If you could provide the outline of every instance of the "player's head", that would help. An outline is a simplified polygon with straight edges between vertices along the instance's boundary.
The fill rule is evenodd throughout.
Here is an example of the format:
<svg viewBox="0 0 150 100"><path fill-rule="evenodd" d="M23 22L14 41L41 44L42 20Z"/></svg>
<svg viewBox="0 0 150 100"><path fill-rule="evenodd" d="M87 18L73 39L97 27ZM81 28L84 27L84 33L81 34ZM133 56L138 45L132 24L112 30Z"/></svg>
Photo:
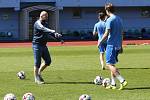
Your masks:
<svg viewBox="0 0 150 100"><path fill-rule="evenodd" d="M46 11L42 11L40 14L40 19L43 20L43 21L48 19L48 13Z"/></svg>
<svg viewBox="0 0 150 100"><path fill-rule="evenodd" d="M106 16L106 12L104 11L100 11L98 14L98 18L101 20L105 20Z"/></svg>
<svg viewBox="0 0 150 100"><path fill-rule="evenodd" d="M114 7L111 3L107 3L105 6L105 9L108 16L110 13L114 13L115 12Z"/></svg>

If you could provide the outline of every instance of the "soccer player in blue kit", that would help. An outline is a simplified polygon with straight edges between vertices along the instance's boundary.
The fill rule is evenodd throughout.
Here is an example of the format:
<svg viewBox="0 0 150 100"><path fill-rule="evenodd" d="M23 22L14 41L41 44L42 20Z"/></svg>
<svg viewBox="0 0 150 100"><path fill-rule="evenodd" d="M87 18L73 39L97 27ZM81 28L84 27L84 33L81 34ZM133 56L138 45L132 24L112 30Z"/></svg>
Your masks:
<svg viewBox="0 0 150 100"><path fill-rule="evenodd" d="M46 22L48 18L48 13L46 11L42 11L40 14L40 18L36 21L34 25L34 29L33 38L32 45L34 56L34 73L35 83L39 84L43 84L45 83L41 75L42 71L48 66L51 64L51 59L48 49L46 45L47 43L49 33L50 34L54 35L56 37L61 37L61 34L54 32L56 31L48 28L48 23ZM44 61L41 65L41 58L43 58Z"/></svg>
<svg viewBox="0 0 150 100"><path fill-rule="evenodd" d="M100 11L98 14L98 16L99 22L96 23L93 30L93 35L97 35L98 33L98 47L100 54L100 61L103 71L105 69L104 64L104 55L106 48L107 44L106 41L100 44L99 43L99 42L101 39L105 31L105 23L106 15L105 11Z"/></svg>
<svg viewBox="0 0 150 100"><path fill-rule="evenodd" d="M106 29L104 34L101 40L100 39L100 44L104 42L107 37L106 57L106 62L107 66L111 72L111 85L105 88L108 89L116 89L115 77L116 78L120 81L120 86L118 90L122 90L127 84L127 82L121 75L119 71L115 66L115 65L118 61L117 57L118 55L118 51L121 50L122 46L122 39L123 27L121 18L115 15L114 12L114 8L112 4L110 3L106 4L105 7L106 13L109 17L106 22Z"/></svg>

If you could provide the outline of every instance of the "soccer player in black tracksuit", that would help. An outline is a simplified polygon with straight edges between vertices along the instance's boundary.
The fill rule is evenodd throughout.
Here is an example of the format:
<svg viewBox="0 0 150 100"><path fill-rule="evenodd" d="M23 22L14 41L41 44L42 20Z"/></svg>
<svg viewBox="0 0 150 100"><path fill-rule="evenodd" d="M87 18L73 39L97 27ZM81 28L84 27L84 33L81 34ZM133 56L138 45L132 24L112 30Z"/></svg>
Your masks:
<svg viewBox="0 0 150 100"><path fill-rule="evenodd" d="M55 30L52 30L48 28L48 25L46 21L48 18L48 13L46 11L42 11L40 14L40 18L36 21L34 25L34 29L33 38L32 45L34 56L34 73L35 83L40 84L44 84L44 81L41 75L41 73L45 68L51 64L51 59L48 49L46 45L47 43L49 33L50 34L54 35L54 36L59 38L60 36L61 38L61 34L55 32ZM42 64L41 62L41 58L43 58L44 62Z"/></svg>

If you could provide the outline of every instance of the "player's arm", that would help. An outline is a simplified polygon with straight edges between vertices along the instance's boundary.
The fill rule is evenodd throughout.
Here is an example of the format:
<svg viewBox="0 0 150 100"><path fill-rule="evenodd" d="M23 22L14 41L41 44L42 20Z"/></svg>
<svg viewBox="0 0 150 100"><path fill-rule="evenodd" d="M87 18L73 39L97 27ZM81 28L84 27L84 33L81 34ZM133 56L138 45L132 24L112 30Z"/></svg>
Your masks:
<svg viewBox="0 0 150 100"><path fill-rule="evenodd" d="M121 48L119 51L119 53L123 53L123 37L125 33L124 32L123 22L121 18L121 21L122 31L121 35L122 35Z"/></svg>
<svg viewBox="0 0 150 100"><path fill-rule="evenodd" d="M54 40L61 42L62 45L64 42L62 35L58 33L53 33L55 34L49 34L50 38L52 38Z"/></svg>
<svg viewBox="0 0 150 100"><path fill-rule="evenodd" d="M94 36L98 34L96 24L95 25L93 31L93 36Z"/></svg>
<svg viewBox="0 0 150 100"><path fill-rule="evenodd" d="M121 35L122 35L121 47L119 51L119 53L123 53L123 36L124 32L122 31Z"/></svg>
<svg viewBox="0 0 150 100"><path fill-rule="evenodd" d="M57 39L58 38L62 36L62 35L56 32L54 31L56 30L52 30L42 25L40 21L38 21L37 24L37 29L42 30L45 32L52 34L50 33L53 33Z"/></svg>
<svg viewBox="0 0 150 100"><path fill-rule="evenodd" d="M56 32L55 31L55 30L50 29L42 25L40 21L38 21L36 25L36 28L45 32L52 33Z"/></svg>
<svg viewBox="0 0 150 100"><path fill-rule="evenodd" d="M98 46L106 40L111 30L111 21L108 19L105 24L106 26L106 27L105 31L101 39L98 43Z"/></svg>
<svg viewBox="0 0 150 100"><path fill-rule="evenodd" d="M110 29L106 29L104 34L103 35L101 39L98 43L98 46L106 40L110 32Z"/></svg>

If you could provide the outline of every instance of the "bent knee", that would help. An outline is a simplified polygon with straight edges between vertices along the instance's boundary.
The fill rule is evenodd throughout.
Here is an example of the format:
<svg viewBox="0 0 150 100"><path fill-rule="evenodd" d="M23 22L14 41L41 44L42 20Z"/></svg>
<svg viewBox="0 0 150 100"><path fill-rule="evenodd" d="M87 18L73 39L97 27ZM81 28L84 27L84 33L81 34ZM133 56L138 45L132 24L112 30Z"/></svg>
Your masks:
<svg viewBox="0 0 150 100"><path fill-rule="evenodd" d="M108 67L111 72L115 73L117 70L117 68L113 65L109 64L105 65Z"/></svg>
<svg viewBox="0 0 150 100"><path fill-rule="evenodd" d="M49 60L45 62L45 65L48 66L51 64L51 60Z"/></svg>

